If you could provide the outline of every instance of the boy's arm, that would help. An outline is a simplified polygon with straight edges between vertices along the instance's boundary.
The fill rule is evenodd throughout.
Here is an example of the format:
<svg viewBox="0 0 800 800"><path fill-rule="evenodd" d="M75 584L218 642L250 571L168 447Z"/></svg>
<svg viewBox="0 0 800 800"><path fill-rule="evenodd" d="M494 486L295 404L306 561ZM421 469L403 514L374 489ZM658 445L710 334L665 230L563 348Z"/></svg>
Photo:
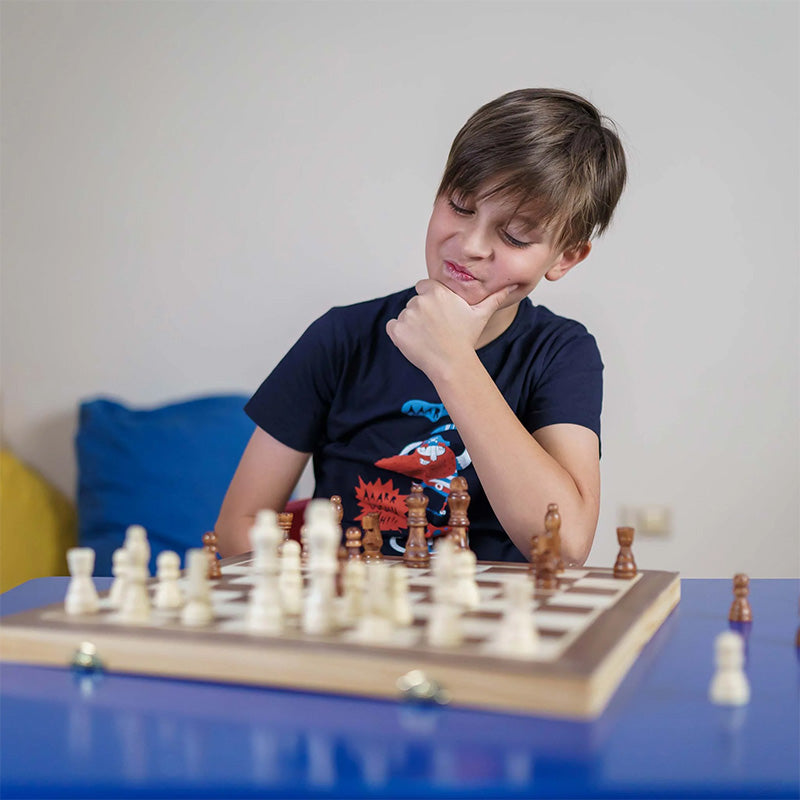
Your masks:
<svg viewBox="0 0 800 800"><path fill-rule="evenodd" d="M465 444L487 497L502 527L525 557L530 557L530 539L533 533L544 533L544 519L548 503L558 503L562 520L561 541L564 561L583 564L591 547L598 516L600 484L597 434L582 426L571 424L550 425L531 433L520 422L481 363L474 348L489 318L505 303L514 286L499 291L472 307L444 286L431 280L418 283L418 294L396 320L388 322L387 332L401 352L430 378Z"/></svg>
<svg viewBox="0 0 800 800"><path fill-rule="evenodd" d="M247 445L225 496L215 527L218 540L218 549L223 558L251 550L249 531L255 520L256 513L262 509L283 510L311 454L297 451L283 444L262 429L257 427Z"/></svg>

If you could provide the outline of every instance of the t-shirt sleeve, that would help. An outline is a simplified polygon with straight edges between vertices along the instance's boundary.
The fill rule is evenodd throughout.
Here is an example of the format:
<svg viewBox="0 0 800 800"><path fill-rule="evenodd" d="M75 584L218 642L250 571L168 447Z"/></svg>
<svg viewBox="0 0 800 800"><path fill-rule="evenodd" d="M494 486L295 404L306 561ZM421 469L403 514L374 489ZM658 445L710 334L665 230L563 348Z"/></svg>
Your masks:
<svg viewBox="0 0 800 800"><path fill-rule="evenodd" d="M568 423L581 425L594 431L600 439L600 421L602 406L603 378L603 365L596 341L582 326L576 325L574 330L553 345L552 352L532 388L522 420L528 430L533 431L551 424Z"/></svg>
<svg viewBox="0 0 800 800"><path fill-rule="evenodd" d="M256 424L283 444L301 452L312 452L323 438L328 415L340 372L337 367L341 344L337 336L338 330L333 309L312 323L268 376L245 406L245 411Z"/></svg>

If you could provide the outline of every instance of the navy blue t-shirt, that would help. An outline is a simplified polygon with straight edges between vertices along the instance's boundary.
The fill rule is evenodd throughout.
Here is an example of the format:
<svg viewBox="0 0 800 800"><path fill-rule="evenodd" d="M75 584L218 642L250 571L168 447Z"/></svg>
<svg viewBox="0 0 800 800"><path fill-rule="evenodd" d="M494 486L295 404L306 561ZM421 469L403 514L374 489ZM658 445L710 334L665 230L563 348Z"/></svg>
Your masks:
<svg viewBox="0 0 800 800"><path fill-rule="evenodd" d="M522 561L523 556L502 529L484 493L464 445L429 379L400 353L384 330L388 320L396 318L416 291L412 288L386 297L331 310L312 323L247 403L245 410L256 424L291 449L314 454L315 497L342 496L344 510L343 527L357 524L368 511L380 511L385 553L402 553L407 532L405 500L413 483L421 483L428 498L429 533L433 538L447 526L447 499L451 480L459 474L467 480L471 499L468 511L470 545L480 560ZM594 339L581 324L556 315L526 298L520 304L515 319L503 334L476 352L520 422L531 432L554 423L575 423L591 429L600 437L603 365Z"/></svg>

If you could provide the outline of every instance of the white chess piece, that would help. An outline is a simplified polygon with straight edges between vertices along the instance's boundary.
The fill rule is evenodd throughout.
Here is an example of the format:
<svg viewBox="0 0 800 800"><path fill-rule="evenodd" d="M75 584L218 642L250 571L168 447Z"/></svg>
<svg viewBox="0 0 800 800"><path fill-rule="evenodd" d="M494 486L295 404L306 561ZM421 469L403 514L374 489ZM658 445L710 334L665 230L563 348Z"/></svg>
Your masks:
<svg viewBox="0 0 800 800"><path fill-rule="evenodd" d="M744 641L742 637L733 631L725 631L717 636L715 640L715 658L716 670L709 689L709 698L714 704L739 706L747 704L750 699L750 689L748 680L744 670Z"/></svg>
<svg viewBox="0 0 800 800"><path fill-rule="evenodd" d="M250 532L251 543L254 555L252 576L255 584L250 594L246 620L248 628L251 632L276 635L282 632L284 627L284 619L279 587L279 576L280 564L279 547L283 540L283 533L278 524L276 512L269 510L258 511L255 523Z"/></svg>
<svg viewBox="0 0 800 800"><path fill-rule="evenodd" d="M376 644L382 644L390 641L394 628L392 617L392 607L390 595L389 580L390 567L385 561L375 561L367 564L367 577L365 589L363 614L359 620L355 633L356 640L363 643Z"/></svg>
<svg viewBox="0 0 800 800"><path fill-rule="evenodd" d="M206 552L201 548L194 548L186 551L186 573L188 582L187 595L187 600L181 612L181 624L192 627L200 627L210 624L213 618L213 612L210 594L209 582L207 576L208 560Z"/></svg>
<svg viewBox="0 0 800 800"><path fill-rule="evenodd" d="M339 623L343 627L350 627L356 624L363 614L364 600L367 578L367 564L361 559L349 559L345 562L342 572L342 583L343 595L341 599Z"/></svg>
<svg viewBox="0 0 800 800"><path fill-rule="evenodd" d="M468 611L472 611L478 608L480 601L479 591L476 579L476 567L477 561L475 553L469 549L457 549L454 554L455 562L455 592L457 601Z"/></svg>
<svg viewBox="0 0 800 800"><path fill-rule="evenodd" d="M433 603L426 631L426 639L430 645L438 647L456 647L463 641L462 616L462 608L456 594L457 587L455 561L455 547L449 539L444 539L437 544L431 564L434 580L432 589Z"/></svg>
<svg viewBox="0 0 800 800"><path fill-rule="evenodd" d="M306 509L304 525L308 555L308 563L310 590L304 605L302 619L302 628L305 633L314 634L325 634L332 631L336 620L334 619L335 578L338 567L338 560L337 556L341 538L341 529L336 521L334 509L329 501L324 499L311 500Z"/></svg>
<svg viewBox="0 0 800 800"><path fill-rule="evenodd" d="M279 581L279 590L281 602L285 614L291 616L300 616L303 606L303 585L301 565L301 547L298 541L289 539L283 542L281 549Z"/></svg>
<svg viewBox="0 0 800 800"><path fill-rule="evenodd" d="M409 596L408 575L408 568L403 564L396 564L389 570L389 579L392 620L396 626L407 627L413 623L413 615Z"/></svg>
<svg viewBox="0 0 800 800"><path fill-rule="evenodd" d="M534 656L539 648L539 637L535 622L532 603L532 582L528 576L510 576L505 589L505 610L496 636L489 644L491 651L509 658Z"/></svg>
<svg viewBox="0 0 800 800"><path fill-rule="evenodd" d="M180 556L174 551L163 551L157 556L156 563L158 583L154 600L154 604L157 609L163 611L173 611L183 606L183 598L179 583L180 571Z"/></svg>
<svg viewBox="0 0 800 800"><path fill-rule="evenodd" d="M95 553L93 549L86 547L76 547L67 550L67 561L71 577L65 598L65 610L67 614L74 615L95 614L99 609L99 598L92 577L95 560Z"/></svg>
<svg viewBox="0 0 800 800"><path fill-rule="evenodd" d="M129 564L129 556L128 552L124 547L120 547L113 552L112 557L112 573L114 580L111 586L108 597L110 606L115 609L119 609L121 607L127 583L127 568Z"/></svg>
<svg viewBox="0 0 800 800"><path fill-rule="evenodd" d="M149 574L147 562L149 550L139 544L130 548L126 545L128 553L129 562L126 568L125 588L118 616L120 621L132 624L142 624L149 621L151 614L151 604L147 586L147 581Z"/></svg>
<svg viewBox="0 0 800 800"><path fill-rule="evenodd" d="M145 528L139 524L129 525L126 531L124 547L129 554L133 552L137 554L133 558L144 564L147 571L147 577L149 577L149 563L151 554L151 550Z"/></svg>

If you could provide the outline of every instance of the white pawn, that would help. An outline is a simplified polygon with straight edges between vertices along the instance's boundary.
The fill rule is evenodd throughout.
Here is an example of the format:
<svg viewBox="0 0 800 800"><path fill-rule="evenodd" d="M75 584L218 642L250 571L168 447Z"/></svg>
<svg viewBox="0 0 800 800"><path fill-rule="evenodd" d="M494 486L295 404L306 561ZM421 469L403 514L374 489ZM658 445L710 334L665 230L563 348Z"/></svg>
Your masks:
<svg viewBox="0 0 800 800"><path fill-rule="evenodd" d="M129 562L126 568L125 589L119 613L119 620L126 623L141 624L148 622L151 615L151 604L147 586L147 581L149 574L146 558L147 551L140 547L129 550Z"/></svg>
<svg viewBox="0 0 800 800"><path fill-rule="evenodd" d="M413 623L413 615L409 596L408 579L408 568L403 564L396 564L389 572L389 577L391 612L392 620L396 626L407 627Z"/></svg>
<svg viewBox="0 0 800 800"><path fill-rule="evenodd" d="M134 553L133 559L143 563L147 571L147 577L149 577L149 563L151 554L151 550L147 536L146 530L143 526L134 524L129 526L126 531L124 547L129 554Z"/></svg>
<svg viewBox="0 0 800 800"><path fill-rule="evenodd" d="M532 584L528 576L518 576L514 579L510 578L506 584L505 601L505 611L496 636L490 644L491 651L507 657L527 657L535 655L539 648L539 637L535 623L532 605Z"/></svg>
<svg viewBox="0 0 800 800"><path fill-rule="evenodd" d="M452 542L445 538L437 544L431 566L434 578L432 590L434 600L426 631L426 637L429 644L438 647L456 647L463 641L462 616L462 608L456 595L457 586L455 572L455 548Z"/></svg>
<svg viewBox="0 0 800 800"><path fill-rule="evenodd" d="M454 556L455 564L454 568L456 585L455 592L457 601L468 611L473 611L477 609L480 603L480 599L476 576L476 554L470 549L456 549Z"/></svg>
<svg viewBox="0 0 800 800"><path fill-rule="evenodd" d="M360 619L363 613L365 588L367 579L367 563L360 559L348 559L344 565L342 575L342 583L343 595L341 600L339 624L343 627L351 627Z"/></svg>
<svg viewBox="0 0 800 800"><path fill-rule="evenodd" d="M335 577L337 565L335 560L331 562L325 561L316 561L311 569L310 578L311 588L303 609L302 620L302 628L305 633L312 634L327 634L333 630L335 621L333 616L335 592Z"/></svg>
<svg viewBox="0 0 800 800"><path fill-rule="evenodd" d="M65 598L65 610L67 614L72 615L95 614L99 609L99 598L92 577L95 560L95 553L93 549L86 547L76 547L67 550L67 561L71 577Z"/></svg>
<svg viewBox="0 0 800 800"><path fill-rule="evenodd" d="M210 624L213 618L213 612L207 575L208 558L204 548L194 548L187 551L186 556L186 572L188 581L187 596L187 601L181 612L181 624L192 627L200 627Z"/></svg>
<svg viewBox="0 0 800 800"><path fill-rule="evenodd" d="M357 641L367 644L384 644L390 641L394 627L392 619L392 613L391 600L389 594L389 565L382 561L367 564L367 577L365 591L363 614L359 620L355 635Z"/></svg>
<svg viewBox="0 0 800 800"><path fill-rule="evenodd" d="M740 635L732 631L725 631L717 636L715 640L715 656L716 670L709 689L709 698L714 704L739 706L747 704L750 699L750 689L748 680L743 668L744 662L744 641Z"/></svg>
<svg viewBox="0 0 800 800"><path fill-rule="evenodd" d="M157 557L156 563L158 583L154 600L154 604L157 609L164 611L171 611L180 608L183 604L183 596L179 585L180 569L180 556L174 551L162 551Z"/></svg>
<svg viewBox="0 0 800 800"><path fill-rule="evenodd" d="M289 539L283 542L281 549L279 584L279 590L281 603L285 613L290 616L298 616L302 613L303 601L303 585L301 565L301 547L298 541Z"/></svg>
<svg viewBox="0 0 800 800"><path fill-rule="evenodd" d="M108 597L110 606L115 609L121 608L127 583L127 569L129 565L129 556L128 551L123 547L114 550L112 557L112 574L115 579L111 586Z"/></svg>

